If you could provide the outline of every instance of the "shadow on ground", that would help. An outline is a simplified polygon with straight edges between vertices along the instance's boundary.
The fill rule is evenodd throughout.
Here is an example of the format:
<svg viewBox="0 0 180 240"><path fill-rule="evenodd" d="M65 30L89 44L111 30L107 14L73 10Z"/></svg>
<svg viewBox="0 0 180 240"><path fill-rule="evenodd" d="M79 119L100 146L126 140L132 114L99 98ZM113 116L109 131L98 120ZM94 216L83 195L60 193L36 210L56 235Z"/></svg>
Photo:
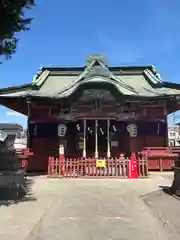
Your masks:
<svg viewBox="0 0 180 240"><path fill-rule="evenodd" d="M41 171L39 172L27 172L27 176L30 177L34 177L39 176L37 177L42 176L46 176L47 174L47 172Z"/></svg>
<svg viewBox="0 0 180 240"><path fill-rule="evenodd" d="M0 208L2 205L7 206L11 205L12 203L17 204L21 202L32 201L36 201L36 197L34 195L32 191L32 186L34 182L34 180L32 179L25 179L24 186L18 189L10 189L6 187L1 187L0 190Z"/></svg>
<svg viewBox="0 0 180 240"><path fill-rule="evenodd" d="M160 185L159 188L165 193L172 196L173 195L171 190L171 186L164 186Z"/></svg>

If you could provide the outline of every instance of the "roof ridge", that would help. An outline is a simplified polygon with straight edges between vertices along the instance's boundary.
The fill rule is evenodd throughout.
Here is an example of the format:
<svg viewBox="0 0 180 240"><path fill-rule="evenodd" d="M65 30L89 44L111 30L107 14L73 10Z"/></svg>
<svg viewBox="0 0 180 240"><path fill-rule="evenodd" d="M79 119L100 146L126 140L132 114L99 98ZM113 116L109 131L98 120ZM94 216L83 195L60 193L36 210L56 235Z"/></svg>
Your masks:
<svg viewBox="0 0 180 240"><path fill-rule="evenodd" d="M49 76L50 72L51 71L45 70L41 72L39 76L36 77L38 78L34 78L32 82L32 86L33 85L41 86L47 78Z"/></svg>
<svg viewBox="0 0 180 240"><path fill-rule="evenodd" d="M129 86L120 79L115 76L114 75L111 71L109 71L108 67L103 64L104 63L99 60L99 59L95 59L93 60L89 63L85 69L81 75L80 73L80 76L76 79L64 89L57 94L61 94L67 91L71 88L76 87L76 85L82 81L89 72L90 74L90 72L95 64L97 62L99 66L100 66L106 70L108 75L106 76L110 78L109 79L113 80L122 87L127 90L135 93L138 94L138 92L136 92L133 88ZM100 75L99 77L101 77Z"/></svg>
<svg viewBox="0 0 180 240"><path fill-rule="evenodd" d="M145 66L141 65L140 66L138 65L131 65L133 66L127 65L128 66L124 65L118 66L112 65L108 65L108 68L112 70L120 69L124 70L125 68L125 70L132 69L132 70L134 69L141 70L145 69L149 69L153 70L153 66L151 65L143 65ZM86 65L82 66L77 66L79 67L69 66L55 67L51 66L49 67L45 67L41 68L44 70L53 71L63 71L61 70L65 71L67 70L67 71L71 70L71 69L76 71L77 70L83 70L88 66Z"/></svg>
<svg viewBox="0 0 180 240"><path fill-rule="evenodd" d="M144 69L144 74L148 77L151 82L156 85L156 84L161 83L163 83L163 80L158 78L157 76L150 71L148 70L150 69L146 69L145 71Z"/></svg>

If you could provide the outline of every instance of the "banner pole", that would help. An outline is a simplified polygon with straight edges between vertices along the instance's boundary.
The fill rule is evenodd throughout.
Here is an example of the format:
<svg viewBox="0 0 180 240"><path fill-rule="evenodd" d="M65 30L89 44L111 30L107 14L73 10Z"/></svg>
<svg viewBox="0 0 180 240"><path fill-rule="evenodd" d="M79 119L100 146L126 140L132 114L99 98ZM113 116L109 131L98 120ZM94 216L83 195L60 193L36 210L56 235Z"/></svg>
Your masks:
<svg viewBox="0 0 180 240"><path fill-rule="evenodd" d="M98 120L95 120L95 157L97 160L98 156Z"/></svg>
<svg viewBox="0 0 180 240"><path fill-rule="evenodd" d="M84 128L84 132L83 145L83 158L86 158L86 118L84 118L84 123L83 121Z"/></svg>

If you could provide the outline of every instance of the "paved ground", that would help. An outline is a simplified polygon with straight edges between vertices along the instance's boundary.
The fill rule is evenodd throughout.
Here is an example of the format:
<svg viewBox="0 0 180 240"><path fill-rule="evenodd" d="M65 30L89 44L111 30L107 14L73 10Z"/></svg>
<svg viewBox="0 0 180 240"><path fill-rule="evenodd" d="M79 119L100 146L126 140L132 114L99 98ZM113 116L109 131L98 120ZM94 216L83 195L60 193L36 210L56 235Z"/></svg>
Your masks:
<svg viewBox="0 0 180 240"><path fill-rule="evenodd" d="M152 196L146 194L150 192L155 192L159 189L158 185L166 186L171 184L172 178L169 174L152 174L149 179L139 180L107 180L58 179L47 179L44 177L35 177L30 179L32 182L32 190L24 201L16 204L9 205L5 202L0 203L0 239L8 240L12 238L20 240L50 240L60 239L65 240L73 239L82 240L86 240L90 239L95 240L117 239L150 240L155 239L162 240L179 239L178 232L163 226L163 222L158 219L151 206L148 205Z"/></svg>
<svg viewBox="0 0 180 240"><path fill-rule="evenodd" d="M179 215L180 203L180 199L178 198L173 197L170 195L166 193L170 189L165 189L166 192L160 191L156 191L147 195L143 196L143 200L152 211L153 215L158 219L160 220L164 228L165 228L169 231L170 231L177 234L177 238L179 234L179 239L180 237L180 226Z"/></svg>

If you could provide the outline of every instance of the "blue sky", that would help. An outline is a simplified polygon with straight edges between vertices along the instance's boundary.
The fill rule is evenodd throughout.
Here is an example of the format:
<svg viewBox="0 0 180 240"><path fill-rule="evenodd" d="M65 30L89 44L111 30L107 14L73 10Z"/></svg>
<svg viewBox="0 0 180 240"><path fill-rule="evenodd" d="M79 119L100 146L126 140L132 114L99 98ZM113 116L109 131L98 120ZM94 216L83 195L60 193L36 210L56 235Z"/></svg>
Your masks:
<svg viewBox="0 0 180 240"><path fill-rule="evenodd" d="M31 82L39 67L44 66L77 66L84 65L87 57L93 53L100 53L106 57L110 65L138 65L155 64L163 79L167 81L180 82L180 61L179 57L180 53L180 16L179 12L180 6L180 1L176 0L172 3L168 0L129 0L97 1L93 0L89 1L78 0L74 1L70 0L63 1L55 0L37 0L37 6L27 12L27 15L34 18L30 31L18 35L20 40L18 46L17 51L13 56L11 60L5 61L0 66L1 80L0 87L6 87L12 85L17 85ZM0 108L0 122L18 122L25 125L27 120L21 115L16 115L4 108ZM172 117L169 122L172 124Z"/></svg>

